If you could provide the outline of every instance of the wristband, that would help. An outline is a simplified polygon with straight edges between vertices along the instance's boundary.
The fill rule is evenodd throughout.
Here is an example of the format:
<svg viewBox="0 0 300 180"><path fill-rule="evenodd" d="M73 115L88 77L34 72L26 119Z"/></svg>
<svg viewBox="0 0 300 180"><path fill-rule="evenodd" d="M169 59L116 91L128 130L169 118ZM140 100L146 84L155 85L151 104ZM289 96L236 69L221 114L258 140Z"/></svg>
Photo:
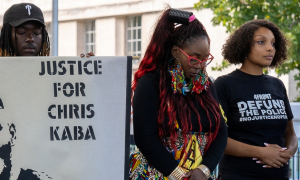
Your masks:
<svg viewBox="0 0 300 180"><path fill-rule="evenodd" d="M207 179L211 178L210 177L210 173L211 175L209 168L206 166L202 164L196 168L200 169L202 172L203 172Z"/></svg>
<svg viewBox="0 0 300 180"><path fill-rule="evenodd" d="M177 166L175 170L168 176L168 179L173 180L182 180L182 176L186 174L186 171L182 168L179 166Z"/></svg>

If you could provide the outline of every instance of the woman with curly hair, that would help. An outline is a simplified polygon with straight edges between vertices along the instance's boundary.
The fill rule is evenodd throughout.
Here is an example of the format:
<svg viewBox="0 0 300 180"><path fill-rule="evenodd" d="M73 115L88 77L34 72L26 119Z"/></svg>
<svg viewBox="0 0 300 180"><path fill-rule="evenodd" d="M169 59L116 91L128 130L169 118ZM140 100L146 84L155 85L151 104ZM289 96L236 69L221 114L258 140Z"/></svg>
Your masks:
<svg viewBox="0 0 300 180"><path fill-rule="evenodd" d="M228 134L227 146L219 166L219 180L261 180L288 179L288 161L295 153L297 149L297 138L293 126L293 116L284 85L279 79L263 74L263 69L268 67L273 68L278 66L287 59L287 43L285 38L277 26L273 23L267 20L253 20L244 24L233 33L224 45L222 54L226 60L233 64L242 64L241 68L234 71L229 74L220 77L214 82L220 102L227 118Z"/></svg>
<svg viewBox="0 0 300 180"><path fill-rule="evenodd" d="M148 47L137 71L134 76L134 80L132 85L133 105L133 119L135 143L139 149L131 153L130 160L130 180L137 180L147 179L156 180L177 180L185 178L193 180L203 180L210 179L211 173L215 168L219 161L226 145L227 135L227 129L218 104L215 90L206 72L206 66L214 59L210 53L210 39L202 23L190 12L173 9L167 9L159 19Z"/></svg>

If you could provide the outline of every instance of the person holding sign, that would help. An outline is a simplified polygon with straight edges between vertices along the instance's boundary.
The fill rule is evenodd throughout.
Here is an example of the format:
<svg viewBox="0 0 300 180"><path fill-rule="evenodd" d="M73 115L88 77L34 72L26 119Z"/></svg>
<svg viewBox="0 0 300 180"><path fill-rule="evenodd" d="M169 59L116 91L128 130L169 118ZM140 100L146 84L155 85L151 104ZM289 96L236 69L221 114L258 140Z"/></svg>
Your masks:
<svg viewBox="0 0 300 180"><path fill-rule="evenodd" d="M10 56L49 56L50 50L50 46L49 37L45 27L43 14L40 8L33 4L29 3L21 3L12 5L5 13L3 19L3 26L1 30L0 43L0 55L5 57Z"/></svg>
<svg viewBox="0 0 300 180"><path fill-rule="evenodd" d="M3 19L3 25L1 30L0 43L0 57L19 56L49 56L50 46L49 38L45 26L43 14L40 8L33 4L28 3L13 4L5 13ZM38 173L31 169L24 169L24 167L19 168L18 160L11 158L15 156L13 151L14 147L14 141L16 138L16 126L9 121L4 123L3 117L0 121L0 180L10 180L14 179L21 180L29 180L52 179L44 173ZM5 107L0 96L0 111L3 111L4 107ZM86 57L94 55L91 51Z"/></svg>
<svg viewBox="0 0 300 180"><path fill-rule="evenodd" d="M3 25L1 30L0 41L0 57L17 56L49 56L50 50L50 43L48 34L46 30L43 13L40 8L35 5L31 3L21 3L12 5L5 13L3 19ZM86 53L86 57L94 56L94 52ZM84 57L85 55L81 53L80 57Z"/></svg>
<svg viewBox="0 0 300 180"><path fill-rule="evenodd" d="M134 80L132 86L133 98L132 102L133 106L133 119L135 143L139 149L131 153L130 158L130 180L151 179L159 179L180 180L178 179L204 180L214 178L211 174L217 165L222 155L226 145L227 134L227 130L224 119L221 113L221 108L217 102L217 96L213 85L206 72L206 68L214 58L210 53L210 39L203 25L191 12L174 9L167 9L162 15L158 21L151 40L145 54L137 71L134 76Z"/></svg>
<svg viewBox="0 0 300 180"><path fill-rule="evenodd" d="M223 55L226 60L233 64L242 64L241 68L234 71L227 75L221 76L214 82L220 102L228 119L228 141L225 153L220 162L219 168L220 170L219 179L224 180L233 179L237 180L280 179L280 180L289 179L288 173L289 169L288 161L295 153L297 149L297 139L293 125L293 116L284 85L280 80L274 77L263 74L263 69L276 67L283 63L287 58L287 44L286 39L275 24L267 20L253 20L244 24L231 35L223 47Z"/></svg>

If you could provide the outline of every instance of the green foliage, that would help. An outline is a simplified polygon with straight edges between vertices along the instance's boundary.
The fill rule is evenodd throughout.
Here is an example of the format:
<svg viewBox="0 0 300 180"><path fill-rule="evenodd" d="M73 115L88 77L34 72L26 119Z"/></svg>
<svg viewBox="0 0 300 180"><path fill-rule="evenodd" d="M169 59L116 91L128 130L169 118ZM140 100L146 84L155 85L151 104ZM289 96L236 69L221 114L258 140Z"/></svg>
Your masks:
<svg viewBox="0 0 300 180"><path fill-rule="evenodd" d="M218 63L217 63L215 67L212 67L212 70L215 71L222 71L222 69L229 67L231 65L228 61L224 60L223 60L220 66Z"/></svg>
<svg viewBox="0 0 300 180"><path fill-rule="evenodd" d="M200 10L205 8L209 8L213 11L214 15L213 20L212 18L213 25L222 25L226 27L228 33L232 32L247 21L255 19L267 19L273 22L278 26L288 39L289 43L288 50L289 54L289 59L282 65L276 69L278 76L284 74L288 74L291 70L298 69L300 72L300 1L298 0L201 0L195 4L195 9ZM227 61L225 62L223 61L221 66L217 65L218 66L211 68L214 70L221 70L229 66ZM300 76L299 74L294 77L296 81L300 82ZM300 87L300 83L298 83L298 87Z"/></svg>
<svg viewBox="0 0 300 180"><path fill-rule="evenodd" d="M299 95L293 100L291 101L293 102L300 102L300 95Z"/></svg>

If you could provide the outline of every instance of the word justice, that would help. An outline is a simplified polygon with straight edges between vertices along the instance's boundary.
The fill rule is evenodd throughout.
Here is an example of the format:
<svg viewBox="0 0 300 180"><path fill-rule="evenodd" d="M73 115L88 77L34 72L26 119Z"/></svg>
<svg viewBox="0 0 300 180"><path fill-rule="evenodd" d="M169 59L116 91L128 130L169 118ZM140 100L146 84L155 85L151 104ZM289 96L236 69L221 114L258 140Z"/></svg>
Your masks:
<svg viewBox="0 0 300 180"><path fill-rule="evenodd" d="M89 75L98 74L102 74L101 67L102 69L101 60L97 60L91 61L93 60L83 61L76 61L72 60L68 61L60 60L62 61L41 61L41 70L39 73L40 76L47 75L45 74L52 75L68 75L66 74L72 75L76 74L80 75L84 74Z"/></svg>

